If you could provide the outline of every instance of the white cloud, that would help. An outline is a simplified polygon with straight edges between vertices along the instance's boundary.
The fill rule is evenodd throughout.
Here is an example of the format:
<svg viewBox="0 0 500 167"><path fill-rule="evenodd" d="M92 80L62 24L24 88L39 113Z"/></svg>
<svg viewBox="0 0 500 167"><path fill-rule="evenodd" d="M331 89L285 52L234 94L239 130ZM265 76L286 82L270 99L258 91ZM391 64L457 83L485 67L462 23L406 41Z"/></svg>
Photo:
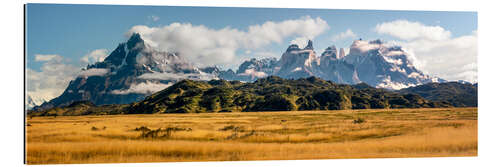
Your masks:
<svg viewBox="0 0 500 167"><path fill-rule="evenodd" d="M67 63L63 62L62 56L56 55L35 55L35 60L44 62L42 65L40 71L29 68L26 69L26 79L27 93L34 98L37 98L49 100L58 96L62 93L68 84L78 72L79 68Z"/></svg>
<svg viewBox="0 0 500 167"><path fill-rule="evenodd" d="M151 20L156 22L157 21L161 18L160 17L155 15L148 16L149 20L150 18Z"/></svg>
<svg viewBox="0 0 500 167"><path fill-rule="evenodd" d="M354 55L364 53L374 49L380 48L382 45L383 44L371 43L369 41L361 40L358 40L354 41L349 51L349 53L356 54Z"/></svg>
<svg viewBox="0 0 500 167"><path fill-rule="evenodd" d="M49 55L36 54L35 57L35 61L39 62L54 61L62 61L62 57L58 55L53 54Z"/></svg>
<svg viewBox="0 0 500 167"><path fill-rule="evenodd" d="M332 41L337 41L350 38L354 38L358 35L354 33L351 29L347 29L345 32L341 32L341 33L334 36L333 35Z"/></svg>
<svg viewBox="0 0 500 167"><path fill-rule="evenodd" d="M80 59L81 62L88 64L93 64L97 62L102 62L106 58L108 54L108 50L106 49L96 49L87 54Z"/></svg>
<svg viewBox="0 0 500 167"><path fill-rule="evenodd" d="M470 34L457 37L452 37L450 31L438 26L427 26L417 22L411 22L403 20L399 20L380 24L375 28L379 34L387 34L402 40L393 42L403 47L410 55L414 65L419 69L433 76L437 76L447 80L465 80L471 82L477 82L477 53L478 55L477 34L475 30Z"/></svg>
<svg viewBox="0 0 500 167"><path fill-rule="evenodd" d="M298 37L296 38L291 41L290 40L290 44L295 44L299 46L299 48L304 48L307 44L309 39L305 37Z"/></svg>
<svg viewBox="0 0 500 167"><path fill-rule="evenodd" d="M329 27L326 21L320 18L313 18L306 16L298 19L275 22L269 21L262 24L249 26L247 30L241 30L228 27L220 29L213 29L200 25L194 25L187 23L173 23L169 25L161 27L150 27L142 25L138 25L131 28L128 33L129 36L134 32L140 33L144 40L150 45L165 51L177 52L188 59L194 62L194 64L199 66L216 65L231 65L236 58L236 51L242 49L252 51L260 47L268 45L272 43L282 43L285 38L294 37L299 37L311 39L326 31Z"/></svg>
<svg viewBox="0 0 500 167"><path fill-rule="evenodd" d="M386 22L376 25L375 30L377 33L390 35L404 40L445 40L450 38L451 32L439 26L430 26L424 25L418 22L412 22L405 20L398 20L390 22Z"/></svg>
<svg viewBox="0 0 500 167"><path fill-rule="evenodd" d="M253 69L246 69L244 73L243 73L237 75L246 76L251 76L253 78L257 77L258 78L262 78L267 76L267 74L265 72L257 71L256 70L252 68Z"/></svg>
<svg viewBox="0 0 500 167"><path fill-rule="evenodd" d="M138 78L142 79L155 80L181 80L185 79L198 80L207 80L218 79L216 75L200 72L200 74L179 73L165 73L155 72L153 73L146 73L139 76Z"/></svg>
<svg viewBox="0 0 500 167"><path fill-rule="evenodd" d="M165 84L147 81L146 82L142 82L137 84L132 84L129 89L121 90L114 90L110 93L115 94L128 94L132 93L143 94L152 94L156 92L160 91L172 85L172 83Z"/></svg>
<svg viewBox="0 0 500 167"><path fill-rule="evenodd" d="M91 69L84 70L79 73L78 76L82 77L99 76L103 76L107 74L108 74L109 70L110 69L98 68L89 68Z"/></svg>

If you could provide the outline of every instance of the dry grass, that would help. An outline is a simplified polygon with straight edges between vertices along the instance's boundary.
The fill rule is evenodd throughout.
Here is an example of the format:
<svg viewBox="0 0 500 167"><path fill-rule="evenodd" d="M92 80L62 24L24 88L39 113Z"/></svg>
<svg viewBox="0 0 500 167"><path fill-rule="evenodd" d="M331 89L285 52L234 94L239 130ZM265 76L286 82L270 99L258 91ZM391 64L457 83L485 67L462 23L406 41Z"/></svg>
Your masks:
<svg viewBox="0 0 500 167"><path fill-rule="evenodd" d="M379 110L321 111L240 113L177 114L145 115L85 116L35 117L26 121L32 126L27 126L27 164L83 163L142 162L187 161L240 160L316 159L347 158L404 157L476 156L477 156L477 108L449 108L447 109L413 109ZM144 126L153 131L157 130L164 134L153 137L140 137L145 132L135 129ZM175 129L167 133L167 129ZM358 122L360 117L364 122Z"/></svg>

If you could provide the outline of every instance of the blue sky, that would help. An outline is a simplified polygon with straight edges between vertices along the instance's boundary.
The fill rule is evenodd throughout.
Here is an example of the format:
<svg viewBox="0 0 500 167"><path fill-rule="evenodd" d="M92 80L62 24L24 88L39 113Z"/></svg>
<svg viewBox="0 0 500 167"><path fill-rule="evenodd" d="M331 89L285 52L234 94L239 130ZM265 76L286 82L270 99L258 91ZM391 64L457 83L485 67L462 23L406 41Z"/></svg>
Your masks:
<svg viewBox="0 0 500 167"><path fill-rule="evenodd" d="M427 74L450 80L464 80L477 82L477 12L413 11L359 10L263 8L176 7L172 6L135 6L87 5L28 4L26 10L27 83L28 93L49 98L57 96L77 74L79 69L105 56L115 49L119 43L125 42L131 31L136 31L142 34L152 32L142 36L162 49L174 46L181 48L186 58L199 66L217 65L225 69L231 68L235 70L242 61L252 58L273 57L279 58L293 40L304 43L305 39L312 39L318 56L328 46L333 45L347 49L353 41L360 38L367 40L381 39L387 42L400 45L407 50L415 66ZM155 39L159 34L166 35L170 38ZM178 27L184 28L188 33L178 33ZM215 45L205 41L220 41ZM287 34L281 31L291 30ZM97 58L91 61L90 57Z"/></svg>
<svg viewBox="0 0 500 167"><path fill-rule="evenodd" d="M431 26L440 26L452 32L452 36L459 36L466 35L477 29L477 14L473 12L444 12L422 11L392 11L370 10L342 10L320 9L287 9L265 8L233 8L199 7L144 6L85 5L84 5L28 4L27 9L27 56L28 68L39 69L42 63L34 61L34 54L56 54L71 59L71 63L78 63L79 58L96 49L107 49L111 51L120 43L126 40L125 34L133 25L164 26L173 22L188 23L195 25L203 25L215 29L223 28L228 26L237 29L244 30L251 25L261 24L267 21L280 21L299 18L303 16L320 17L329 24L330 29L313 40L318 53L328 46L334 44L338 47L348 47L354 39L348 39L337 41L332 41L332 36L350 29L356 34L358 38L369 39L380 38L387 41L394 38L376 33L371 29L379 23L402 19L412 21L416 21ZM280 44L273 44L268 50L279 53L286 49L288 42L284 42ZM157 21L152 21L151 16L160 17Z"/></svg>

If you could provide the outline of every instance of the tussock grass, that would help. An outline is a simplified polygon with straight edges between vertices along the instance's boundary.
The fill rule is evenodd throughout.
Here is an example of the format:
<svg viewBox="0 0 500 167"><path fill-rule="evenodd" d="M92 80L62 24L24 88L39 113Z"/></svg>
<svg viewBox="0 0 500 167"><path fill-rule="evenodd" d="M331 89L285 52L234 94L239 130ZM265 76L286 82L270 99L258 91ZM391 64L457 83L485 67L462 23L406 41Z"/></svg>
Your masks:
<svg viewBox="0 0 500 167"><path fill-rule="evenodd" d="M467 156L477 156L477 108L447 108L445 109L402 109L323 111L278 112L240 113L175 114L87 116L34 117L27 120L26 134L27 144L27 164L91 163L195 161L232 160L263 160L296 159L354 158Z"/></svg>

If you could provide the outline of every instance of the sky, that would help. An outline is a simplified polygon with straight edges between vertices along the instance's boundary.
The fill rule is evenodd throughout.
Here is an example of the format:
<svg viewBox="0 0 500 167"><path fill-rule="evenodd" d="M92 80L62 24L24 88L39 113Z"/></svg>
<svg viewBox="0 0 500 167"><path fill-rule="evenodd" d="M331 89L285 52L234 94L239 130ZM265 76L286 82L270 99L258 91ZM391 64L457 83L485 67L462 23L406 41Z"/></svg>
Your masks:
<svg viewBox="0 0 500 167"><path fill-rule="evenodd" d="M148 43L162 50L181 52L187 60L200 67L216 65L225 69L236 69L241 62L250 58L279 57L292 42L303 46L309 38L313 41L315 50L319 54L329 46L334 45L338 48L348 48L355 39L371 40L380 39L386 42L401 45L410 55L415 66L426 74L440 77L447 80L464 80L477 83L477 12L413 11L311 9L187 7L163 6L134 6L88 5L28 4L26 8L26 52L28 93L37 96L47 98L58 96L65 88L71 79L75 77L80 69L88 64L101 61L133 32L139 32Z"/></svg>

